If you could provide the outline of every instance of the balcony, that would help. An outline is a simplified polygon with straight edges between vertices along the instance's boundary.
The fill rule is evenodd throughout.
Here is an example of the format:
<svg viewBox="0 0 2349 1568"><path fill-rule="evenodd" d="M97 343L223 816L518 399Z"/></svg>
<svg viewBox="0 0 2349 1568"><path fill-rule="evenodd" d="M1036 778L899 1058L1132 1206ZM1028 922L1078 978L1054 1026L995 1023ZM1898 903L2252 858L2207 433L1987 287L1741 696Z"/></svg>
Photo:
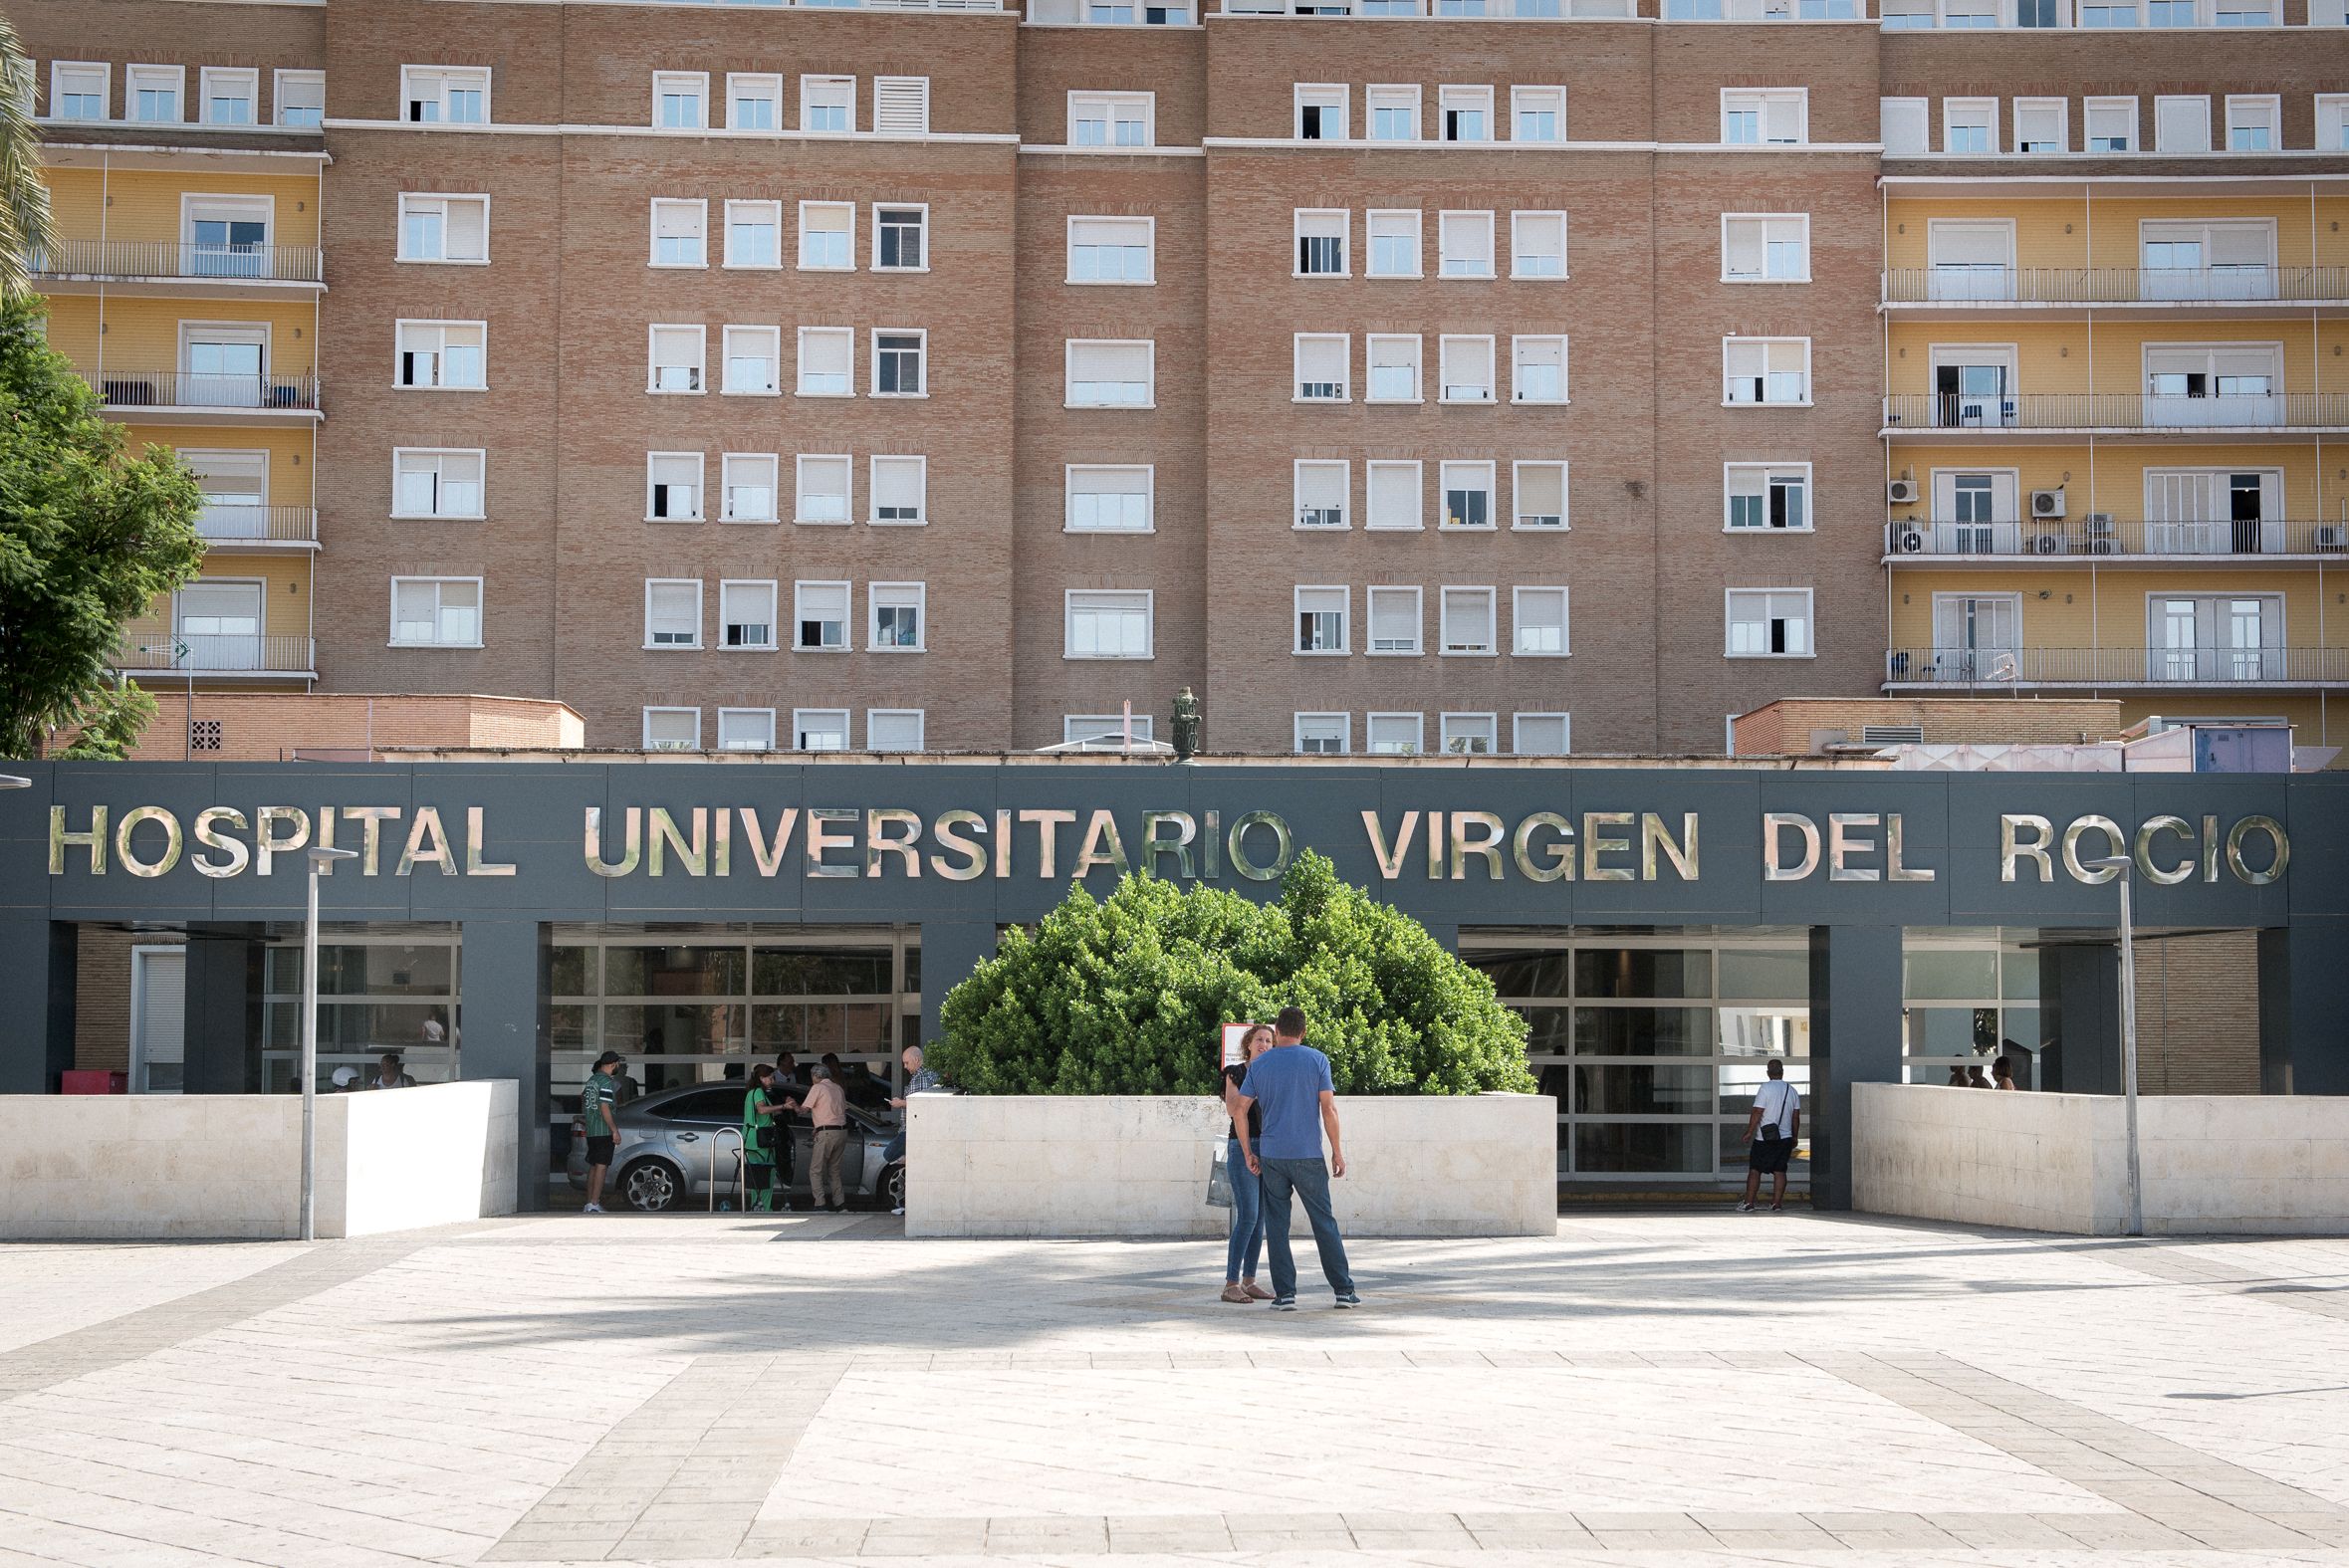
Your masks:
<svg viewBox="0 0 2349 1568"><path fill-rule="evenodd" d="M1631 19L1639 14L1638 0L1221 0L1217 10L1226 15L1321 17L1398 17L1555 19ZM1753 7L1757 12L1777 7L1777 0L1727 0L1732 4ZM1804 0L1805 5L1840 3L1840 0ZM1721 2L1717 0L1696 0L1700 4Z"/></svg>
<svg viewBox="0 0 2349 1568"><path fill-rule="evenodd" d="M269 634L131 632L125 638L113 661L116 669L136 673L163 672L184 676L278 676L315 678L315 643L308 636Z"/></svg>
<svg viewBox="0 0 2349 1568"><path fill-rule="evenodd" d="M2138 393L1903 393L1884 398L1884 435L1895 436L1965 432L2064 431L2081 434L2143 432L2219 432L2313 431L2349 428L2349 393L2259 393L2199 396Z"/></svg>
<svg viewBox="0 0 2349 1568"><path fill-rule="evenodd" d="M316 514L312 508L211 503L195 518L196 528L210 549L218 551L316 550Z"/></svg>
<svg viewBox="0 0 2349 1568"><path fill-rule="evenodd" d="M101 393L112 416L166 417L189 423L239 423L258 418L273 421L284 418L315 421L321 408L317 375L198 373L165 370L108 369L79 371L83 379Z"/></svg>
<svg viewBox="0 0 2349 1568"><path fill-rule="evenodd" d="M122 286L228 282L242 290L284 284L303 292L315 292L323 280L320 247L246 244L194 245L163 242L68 240L34 257L34 273L49 285L83 282Z"/></svg>
<svg viewBox="0 0 2349 1568"><path fill-rule="evenodd" d="M2275 304L2349 305L2349 266L2291 267L2248 265L2186 269L2115 267L2083 268L2015 268L1994 265L1959 264L1889 271L1882 275L1883 302L1888 308L1927 307L1973 312L1984 306L2124 310L2149 306L2144 315L2174 314L2182 307Z"/></svg>
<svg viewBox="0 0 2349 1568"><path fill-rule="evenodd" d="M1945 689L1953 687L1999 690L2035 687L2316 688L2349 684L2349 647L2154 648L2033 648L2005 649L1925 646L1888 650L1885 689Z"/></svg>
<svg viewBox="0 0 2349 1568"><path fill-rule="evenodd" d="M1887 523L1885 557L1890 561L1936 562L1951 560L2019 560L2052 563L2111 560L2177 562L2349 557L2349 522L2262 519L2184 521L2120 519L2100 513L2081 519L2037 519L1990 523L1894 519Z"/></svg>

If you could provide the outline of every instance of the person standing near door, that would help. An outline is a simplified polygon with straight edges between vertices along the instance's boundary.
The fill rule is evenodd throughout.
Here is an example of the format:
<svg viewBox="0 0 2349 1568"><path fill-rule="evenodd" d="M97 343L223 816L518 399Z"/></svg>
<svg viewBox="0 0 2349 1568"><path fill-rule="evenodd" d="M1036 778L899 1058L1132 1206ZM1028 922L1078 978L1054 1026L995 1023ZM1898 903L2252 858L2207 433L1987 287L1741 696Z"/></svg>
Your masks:
<svg viewBox="0 0 2349 1568"><path fill-rule="evenodd" d="M1757 1093L1746 1128L1750 1145L1749 1174L1741 1214L1757 1211L1761 1177L1766 1173L1773 1177L1771 1212L1782 1212L1789 1163L1798 1136L1800 1116L1798 1091L1783 1079L1783 1060L1773 1057L1766 1062L1766 1079Z"/></svg>
<svg viewBox="0 0 2349 1568"><path fill-rule="evenodd" d="M847 1135L844 1092L827 1065L817 1065L812 1084L801 1103L814 1128L810 1175L812 1210L844 1213L846 1209L840 1172Z"/></svg>
<svg viewBox="0 0 2349 1568"><path fill-rule="evenodd" d="M747 1209L758 1212L770 1212L778 1165L789 1171L783 1150L787 1147L788 1128L779 1121L788 1106L774 1086L775 1068L760 1062L751 1069L750 1082L744 1097L742 1136Z"/></svg>
<svg viewBox="0 0 2349 1568"><path fill-rule="evenodd" d="M612 1160L616 1136L614 1114L618 1101L618 1072L625 1066L618 1053L606 1050L598 1057L582 1093L582 1130L587 1144L587 1197L583 1213L604 1214L600 1201L606 1172Z"/></svg>

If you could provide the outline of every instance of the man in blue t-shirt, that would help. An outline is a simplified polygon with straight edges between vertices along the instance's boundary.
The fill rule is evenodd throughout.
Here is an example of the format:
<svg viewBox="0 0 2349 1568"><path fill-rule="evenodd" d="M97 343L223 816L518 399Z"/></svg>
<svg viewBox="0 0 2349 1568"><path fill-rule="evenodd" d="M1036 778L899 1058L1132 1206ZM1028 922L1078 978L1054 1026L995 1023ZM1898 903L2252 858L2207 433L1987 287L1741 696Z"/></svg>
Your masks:
<svg viewBox="0 0 2349 1568"><path fill-rule="evenodd" d="M1261 1177L1275 1297L1274 1310L1295 1311L1295 1267L1290 1236L1292 1194L1303 1203L1325 1277L1340 1308L1360 1306L1329 1200L1329 1181L1346 1171L1328 1058L1302 1041L1306 1017L1293 1006L1277 1014L1274 1046L1254 1060L1240 1089L1234 1123L1249 1170ZM1262 1131L1252 1139L1246 1111L1253 1105L1261 1110ZM1323 1162L1321 1137L1326 1130L1329 1159Z"/></svg>

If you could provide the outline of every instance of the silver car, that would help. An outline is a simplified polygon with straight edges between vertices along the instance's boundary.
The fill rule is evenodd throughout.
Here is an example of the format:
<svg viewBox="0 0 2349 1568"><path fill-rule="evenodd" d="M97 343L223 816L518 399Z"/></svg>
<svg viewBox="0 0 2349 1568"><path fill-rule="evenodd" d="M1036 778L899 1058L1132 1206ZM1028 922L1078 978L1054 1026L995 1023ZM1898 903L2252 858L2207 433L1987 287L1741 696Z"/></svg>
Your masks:
<svg viewBox="0 0 2349 1568"><path fill-rule="evenodd" d="M635 1098L617 1110L613 1167L607 1178L606 1201L643 1213L673 1212L708 1202L714 1178L719 1203L740 1201L740 1137L746 1085L730 1082L668 1090ZM902 1204L903 1162L884 1158L897 1130L851 1104L846 1110L849 1132L839 1173L849 1199L875 1199L888 1209ZM792 1146L790 1194L806 1200L813 1130L805 1121L789 1119ZM586 1141L576 1120L567 1170L572 1186L584 1190L587 1180Z"/></svg>

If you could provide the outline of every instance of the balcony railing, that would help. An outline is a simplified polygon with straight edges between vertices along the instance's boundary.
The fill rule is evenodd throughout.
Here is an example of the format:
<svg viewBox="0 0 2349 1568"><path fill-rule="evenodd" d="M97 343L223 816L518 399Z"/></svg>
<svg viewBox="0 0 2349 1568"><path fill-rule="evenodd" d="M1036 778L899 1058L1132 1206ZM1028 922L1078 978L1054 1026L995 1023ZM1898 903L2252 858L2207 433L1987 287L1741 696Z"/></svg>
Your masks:
<svg viewBox="0 0 2349 1568"><path fill-rule="evenodd" d="M1639 14L1637 0L1221 0L1216 9L1227 15L1266 15L1328 16L1554 19L1571 18L1631 19Z"/></svg>
<svg viewBox="0 0 2349 1568"><path fill-rule="evenodd" d="M2016 393L2002 395L1911 393L1885 397L1884 416L1887 427L1958 430L2026 429L2151 430L2236 429L2316 429L2349 425L2349 393L2278 393L2196 396L2129 393Z"/></svg>
<svg viewBox="0 0 2349 1568"><path fill-rule="evenodd" d="M1886 685L1932 684L1995 687L2046 684L2094 686L2126 685L2256 686L2349 682L2349 647L2152 648L2066 648L2026 647L2010 649L1924 646L1892 649L1887 654Z"/></svg>
<svg viewBox="0 0 2349 1568"><path fill-rule="evenodd" d="M314 641L306 636L270 634L133 632L126 635L114 663L125 671L158 671L199 674L207 673L306 674L315 669Z"/></svg>
<svg viewBox="0 0 2349 1568"><path fill-rule="evenodd" d="M314 283L322 281L321 252L317 246L255 245L188 245L163 242L69 240L35 256L35 271L43 277L91 277L113 279L222 279Z"/></svg>
<svg viewBox="0 0 2349 1568"><path fill-rule="evenodd" d="M310 543L316 540L316 514L312 508L208 503L195 521L199 534L208 542L224 544L253 543Z"/></svg>
<svg viewBox="0 0 2349 1568"><path fill-rule="evenodd" d="M304 411L319 409L319 379L314 375L192 373L170 370L108 369L103 372L82 370L82 378L100 391L109 405L119 407L146 407Z"/></svg>
<svg viewBox="0 0 2349 1568"><path fill-rule="evenodd" d="M2184 269L2112 267L2086 268L2013 268L1991 265L1944 265L1927 268L1892 270L1883 275L1884 300L1891 304L2003 303L2112 306L2145 303L2204 302L2322 302L2349 299L2349 266L2281 267L2254 265Z"/></svg>
<svg viewBox="0 0 2349 1568"><path fill-rule="evenodd" d="M1990 523L1895 519L1887 523L1885 551L1892 558L2098 558L2122 556L2185 557L2252 557L2349 554L2349 522L2266 519L2183 521L2121 519L2094 513L2083 519L2037 519Z"/></svg>

